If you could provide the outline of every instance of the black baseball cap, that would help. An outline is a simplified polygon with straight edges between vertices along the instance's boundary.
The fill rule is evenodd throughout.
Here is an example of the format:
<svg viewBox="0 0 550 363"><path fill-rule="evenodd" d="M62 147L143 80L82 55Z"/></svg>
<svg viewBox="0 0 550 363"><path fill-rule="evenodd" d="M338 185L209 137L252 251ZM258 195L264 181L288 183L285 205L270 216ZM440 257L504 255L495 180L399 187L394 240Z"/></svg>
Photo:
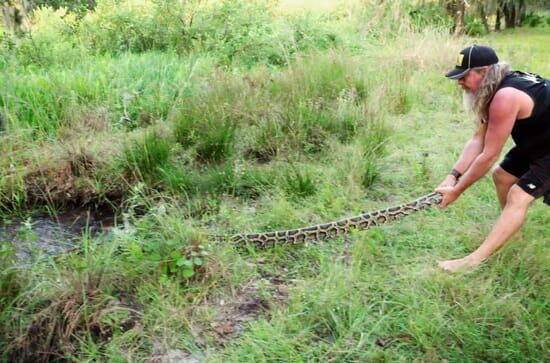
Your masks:
<svg viewBox="0 0 550 363"><path fill-rule="evenodd" d="M459 54L457 60L456 67L447 73L446 77L453 79L459 79L465 76L470 69L478 67L486 66L498 63L499 59L495 52L491 47L478 45L473 45L463 49Z"/></svg>

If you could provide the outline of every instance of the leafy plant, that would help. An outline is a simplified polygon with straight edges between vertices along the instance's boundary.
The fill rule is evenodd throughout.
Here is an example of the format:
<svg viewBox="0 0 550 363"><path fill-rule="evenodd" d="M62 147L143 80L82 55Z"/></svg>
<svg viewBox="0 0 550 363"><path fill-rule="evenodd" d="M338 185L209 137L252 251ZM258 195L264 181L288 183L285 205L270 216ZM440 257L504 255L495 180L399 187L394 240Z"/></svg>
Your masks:
<svg viewBox="0 0 550 363"><path fill-rule="evenodd" d="M167 239L163 240L148 240L142 244L135 241L130 241L124 248L126 258L135 263L148 263L153 272L159 272L168 277L180 278L186 280L192 277L204 267L209 254L204 245L187 245L183 242L175 239Z"/></svg>

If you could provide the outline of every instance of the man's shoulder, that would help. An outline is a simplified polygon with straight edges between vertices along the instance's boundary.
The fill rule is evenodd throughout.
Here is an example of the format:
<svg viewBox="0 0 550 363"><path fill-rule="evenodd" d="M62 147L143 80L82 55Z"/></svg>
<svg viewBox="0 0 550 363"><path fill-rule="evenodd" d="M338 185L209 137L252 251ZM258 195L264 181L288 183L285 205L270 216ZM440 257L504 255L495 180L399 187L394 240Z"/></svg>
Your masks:
<svg viewBox="0 0 550 363"><path fill-rule="evenodd" d="M534 101L528 93L522 90L512 87L503 87L496 92L491 102L489 109L490 113L517 113L519 118L528 117L531 113L534 103Z"/></svg>
<svg viewBox="0 0 550 363"><path fill-rule="evenodd" d="M510 87L503 87L498 90L491 101L490 110L500 109L504 109L508 110L513 109L517 107L531 97L526 93L516 88Z"/></svg>
<svg viewBox="0 0 550 363"><path fill-rule="evenodd" d="M494 102L495 100L500 101L508 102L516 99L519 97L523 97L523 95L527 95L528 96L525 92L521 90L511 86L504 86L496 91L492 101Z"/></svg>

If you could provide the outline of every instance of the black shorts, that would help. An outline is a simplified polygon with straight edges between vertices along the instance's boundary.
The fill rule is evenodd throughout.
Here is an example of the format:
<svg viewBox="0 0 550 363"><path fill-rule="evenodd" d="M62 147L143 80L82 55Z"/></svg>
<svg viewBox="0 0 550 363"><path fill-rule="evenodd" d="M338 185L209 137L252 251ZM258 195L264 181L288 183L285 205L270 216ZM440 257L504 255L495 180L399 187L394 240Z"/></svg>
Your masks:
<svg viewBox="0 0 550 363"><path fill-rule="evenodd" d="M506 155L500 165L507 172L519 178L516 184L522 188L526 192L535 198L544 197L544 203L550 205L550 153L540 158L531 161L524 155L520 153L517 147L513 147Z"/></svg>

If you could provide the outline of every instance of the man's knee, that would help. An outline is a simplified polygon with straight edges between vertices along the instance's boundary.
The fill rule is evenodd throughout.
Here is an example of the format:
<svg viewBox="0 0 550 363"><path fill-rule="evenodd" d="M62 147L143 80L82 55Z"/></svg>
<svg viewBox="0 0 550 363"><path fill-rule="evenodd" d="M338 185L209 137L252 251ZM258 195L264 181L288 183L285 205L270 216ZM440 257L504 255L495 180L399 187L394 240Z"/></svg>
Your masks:
<svg viewBox="0 0 550 363"><path fill-rule="evenodd" d="M535 198L526 192L520 187L517 185L513 185L509 190L507 195L506 202L506 207L519 208L528 208L531 203Z"/></svg>
<svg viewBox="0 0 550 363"><path fill-rule="evenodd" d="M510 186L514 184L518 179L517 177L509 173L502 168L498 167L493 171L492 176L493 180L496 186Z"/></svg>

